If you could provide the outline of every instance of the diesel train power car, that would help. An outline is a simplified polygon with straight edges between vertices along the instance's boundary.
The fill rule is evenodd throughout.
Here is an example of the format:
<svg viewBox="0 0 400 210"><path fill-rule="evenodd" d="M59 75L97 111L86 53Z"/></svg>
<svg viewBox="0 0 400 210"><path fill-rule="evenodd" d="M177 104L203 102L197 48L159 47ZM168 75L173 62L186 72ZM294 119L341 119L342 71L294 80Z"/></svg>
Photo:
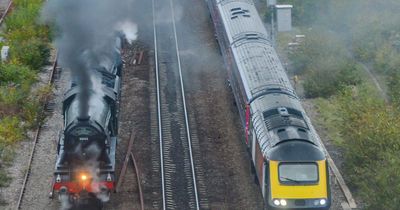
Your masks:
<svg viewBox="0 0 400 210"><path fill-rule="evenodd" d="M252 162L253 169L256 175L256 180L260 185L265 204L268 209L329 209L331 202L328 164L325 152L322 147L318 136L303 108L293 88L273 46L254 4L251 0L207 0L208 5L214 25L218 41L228 72L228 77L239 111L245 135L245 140Z"/></svg>

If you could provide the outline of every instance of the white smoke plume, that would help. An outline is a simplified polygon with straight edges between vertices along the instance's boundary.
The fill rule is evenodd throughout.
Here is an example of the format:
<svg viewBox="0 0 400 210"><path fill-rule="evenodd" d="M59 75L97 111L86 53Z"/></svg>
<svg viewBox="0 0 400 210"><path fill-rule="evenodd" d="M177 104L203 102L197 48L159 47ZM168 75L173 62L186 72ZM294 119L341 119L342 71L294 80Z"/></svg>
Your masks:
<svg viewBox="0 0 400 210"><path fill-rule="evenodd" d="M130 45L135 39L136 41L137 35L137 25L134 23L127 20L120 22L116 25L116 30L121 31L125 36Z"/></svg>
<svg viewBox="0 0 400 210"><path fill-rule="evenodd" d="M60 210L69 210L72 206L72 204L70 203L68 195L61 195L59 201L60 199L61 205Z"/></svg>

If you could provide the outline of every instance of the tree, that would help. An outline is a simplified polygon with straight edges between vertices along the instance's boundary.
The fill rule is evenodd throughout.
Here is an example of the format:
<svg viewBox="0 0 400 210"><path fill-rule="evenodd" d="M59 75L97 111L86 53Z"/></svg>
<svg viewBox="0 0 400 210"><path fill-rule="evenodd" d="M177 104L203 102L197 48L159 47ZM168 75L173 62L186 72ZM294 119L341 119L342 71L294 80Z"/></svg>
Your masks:
<svg viewBox="0 0 400 210"><path fill-rule="evenodd" d="M339 106L337 112L338 116L337 126L340 128L341 134L344 140L342 144L345 159L344 168L350 182L351 186L355 187L366 203L368 209L381 209L396 210L400 204L398 196L400 192L400 186L398 181L400 177L400 159L397 152L400 151L400 122L397 120L400 116L400 112L392 107L385 105L385 102L374 95L370 87L362 86L359 88L347 89L340 95L336 98Z"/></svg>

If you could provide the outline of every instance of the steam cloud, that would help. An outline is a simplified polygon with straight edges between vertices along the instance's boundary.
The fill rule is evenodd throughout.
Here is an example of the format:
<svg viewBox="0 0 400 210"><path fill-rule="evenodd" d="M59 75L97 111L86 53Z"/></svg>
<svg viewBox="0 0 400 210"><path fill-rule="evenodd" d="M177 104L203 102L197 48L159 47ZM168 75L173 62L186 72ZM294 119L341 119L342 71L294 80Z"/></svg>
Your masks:
<svg viewBox="0 0 400 210"><path fill-rule="evenodd" d="M55 44L59 53L59 66L70 69L72 78L80 89L78 96L79 102L80 117L87 117L89 109L89 101L91 94L94 90L93 85L94 80L98 80L98 76L94 74L93 67L99 66L102 62L114 59L113 54L116 44L115 40L118 33L123 33L130 42L135 39L137 30L136 26L133 22L133 15L132 13L135 0L120 0L116 1L108 0L49 0L46 4L42 14L42 17L45 22L54 24L56 29L56 34Z"/></svg>
<svg viewBox="0 0 400 210"><path fill-rule="evenodd" d="M60 209L63 210L67 210L71 208L72 206L72 205L69 200L69 197L67 195L63 195L60 197L61 207Z"/></svg>

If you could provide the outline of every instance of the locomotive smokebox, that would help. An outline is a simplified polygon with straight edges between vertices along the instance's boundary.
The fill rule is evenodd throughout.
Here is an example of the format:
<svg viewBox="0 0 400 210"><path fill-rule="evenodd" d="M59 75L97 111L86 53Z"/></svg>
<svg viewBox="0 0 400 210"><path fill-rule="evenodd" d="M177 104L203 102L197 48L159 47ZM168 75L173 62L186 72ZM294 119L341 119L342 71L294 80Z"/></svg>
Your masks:
<svg viewBox="0 0 400 210"><path fill-rule="evenodd" d="M90 116L86 115L82 115L77 118L79 122L80 121L88 121L90 118Z"/></svg>
<svg viewBox="0 0 400 210"><path fill-rule="evenodd" d="M103 152L101 148L106 148L104 147L106 137L103 132L101 127L88 116L86 117L82 117L80 116L67 128L64 134L65 138L65 146L71 153L70 157L76 161L78 160L82 161L91 160L102 160L108 162L107 158L100 156Z"/></svg>

